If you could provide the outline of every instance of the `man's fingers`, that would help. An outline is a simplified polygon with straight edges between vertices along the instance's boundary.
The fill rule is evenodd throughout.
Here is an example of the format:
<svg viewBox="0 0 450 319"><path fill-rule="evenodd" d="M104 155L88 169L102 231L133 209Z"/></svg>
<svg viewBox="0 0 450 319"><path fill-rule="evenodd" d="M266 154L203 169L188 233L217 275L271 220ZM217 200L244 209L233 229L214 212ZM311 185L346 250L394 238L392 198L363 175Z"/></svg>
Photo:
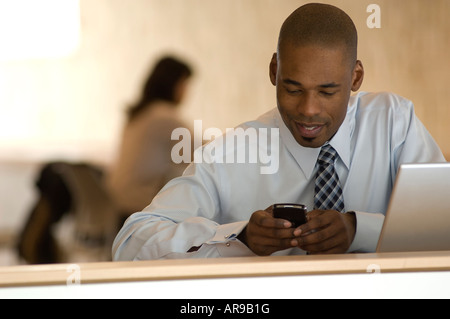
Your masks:
<svg viewBox="0 0 450 319"><path fill-rule="evenodd" d="M297 240L299 243L299 247L304 250L310 252L324 252L329 251L341 245L342 244L338 237L339 236L330 236L330 233L326 231L319 231L307 236L298 238Z"/></svg>
<svg viewBox="0 0 450 319"><path fill-rule="evenodd" d="M294 233L294 229L291 228L292 224L286 220L274 218L272 213L269 209L264 211L258 211L253 213L248 224L245 229L245 243L250 249L258 255L269 255L277 251L298 246L299 242L295 238Z"/></svg>
<svg viewBox="0 0 450 319"><path fill-rule="evenodd" d="M316 231L329 225L331 222L328 217L323 211L319 211L315 210L307 214L307 223L299 227L302 236L306 236L313 232L317 232Z"/></svg>
<svg viewBox="0 0 450 319"><path fill-rule="evenodd" d="M343 214L336 211L314 211L308 214L308 222L297 229L294 233L297 237L299 249L300 248L311 253L343 253L347 251L353 241L355 230L355 216L350 214Z"/></svg>
<svg viewBox="0 0 450 319"><path fill-rule="evenodd" d="M266 210L264 211L259 211L253 214L249 222L253 222L261 227L268 228L275 228L286 229L291 227L292 225L290 222L282 219L278 219L274 218L273 217L272 213Z"/></svg>
<svg viewBox="0 0 450 319"><path fill-rule="evenodd" d="M273 249L272 253L273 252L277 251L281 249L286 249L298 246L299 242L295 239L289 238L283 239L264 237L255 237L255 245L259 246L260 247L268 247L268 249Z"/></svg>
<svg viewBox="0 0 450 319"><path fill-rule="evenodd" d="M250 234L257 238L282 239L293 239L294 236L292 227L290 229L290 223L280 219L275 219L270 216L265 216L261 213L262 214L254 214L255 216L251 218L250 222L248 226Z"/></svg>

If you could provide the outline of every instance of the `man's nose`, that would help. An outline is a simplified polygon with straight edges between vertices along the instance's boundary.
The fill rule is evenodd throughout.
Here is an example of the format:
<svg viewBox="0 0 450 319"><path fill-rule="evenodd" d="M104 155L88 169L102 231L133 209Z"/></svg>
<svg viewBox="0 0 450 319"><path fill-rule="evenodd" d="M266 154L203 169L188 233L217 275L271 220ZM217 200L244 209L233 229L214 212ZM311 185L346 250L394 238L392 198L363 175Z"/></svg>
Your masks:
<svg viewBox="0 0 450 319"><path fill-rule="evenodd" d="M321 108L320 103L317 98L313 93L308 93L304 94L297 108L298 112L307 118L311 118L320 114L321 112Z"/></svg>

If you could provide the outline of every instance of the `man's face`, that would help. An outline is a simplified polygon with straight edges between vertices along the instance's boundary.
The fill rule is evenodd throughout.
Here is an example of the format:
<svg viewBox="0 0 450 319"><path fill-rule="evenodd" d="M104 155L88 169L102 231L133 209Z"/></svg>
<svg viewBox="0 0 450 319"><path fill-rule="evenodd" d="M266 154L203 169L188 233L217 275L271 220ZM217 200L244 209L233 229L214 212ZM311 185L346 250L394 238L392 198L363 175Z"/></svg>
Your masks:
<svg viewBox="0 0 450 319"><path fill-rule="evenodd" d="M319 148L335 135L345 118L351 91L357 91L361 85L364 73L361 62L357 61L355 65L350 66L349 60L343 49L331 49L318 46L302 46L284 45L278 58L275 54L270 66L270 74L272 83L277 86L277 96L278 108L284 122L298 143L304 147Z"/></svg>

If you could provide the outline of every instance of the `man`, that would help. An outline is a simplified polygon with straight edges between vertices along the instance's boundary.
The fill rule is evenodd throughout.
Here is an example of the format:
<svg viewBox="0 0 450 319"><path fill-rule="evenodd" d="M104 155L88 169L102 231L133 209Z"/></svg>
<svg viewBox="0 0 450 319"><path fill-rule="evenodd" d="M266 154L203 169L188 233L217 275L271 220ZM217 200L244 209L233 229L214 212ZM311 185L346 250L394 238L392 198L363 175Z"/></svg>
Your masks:
<svg viewBox="0 0 450 319"><path fill-rule="evenodd" d="M231 149L227 148L229 134L215 140L207 146L216 150L205 162L190 165L183 176L168 183L145 210L130 217L116 238L113 249L114 260L136 260L166 258L190 258L337 253L374 251L377 243L397 172L401 164L415 162L445 162L444 157L435 142L414 114L412 103L396 95L359 93L351 98L350 93L358 91L363 81L364 73L363 65L357 58L357 31L350 17L338 8L323 4L309 4L299 8L290 15L281 28L277 52L270 61L270 80L276 86L278 108L265 114L255 121L243 124L241 128L259 130L257 149L267 151L278 158L279 168L275 174L261 174L261 163L227 163L225 157L247 147L247 139L241 139ZM310 208L307 223L295 229L289 221L272 217L272 205L276 203L301 203ZM268 139L260 129L279 129L279 143L265 144Z"/></svg>

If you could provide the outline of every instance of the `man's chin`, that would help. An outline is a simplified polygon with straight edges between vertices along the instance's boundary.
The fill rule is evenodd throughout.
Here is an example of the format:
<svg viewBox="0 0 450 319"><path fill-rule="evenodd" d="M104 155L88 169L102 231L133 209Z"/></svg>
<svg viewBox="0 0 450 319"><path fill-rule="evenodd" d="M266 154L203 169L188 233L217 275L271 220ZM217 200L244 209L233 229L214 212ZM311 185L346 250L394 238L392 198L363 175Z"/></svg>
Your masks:
<svg viewBox="0 0 450 319"><path fill-rule="evenodd" d="M304 147L309 148L318 148L322 147L325 143L326 142L319 138L313 138L299 137L294 138L296 139L297 143Z"/></svg>

